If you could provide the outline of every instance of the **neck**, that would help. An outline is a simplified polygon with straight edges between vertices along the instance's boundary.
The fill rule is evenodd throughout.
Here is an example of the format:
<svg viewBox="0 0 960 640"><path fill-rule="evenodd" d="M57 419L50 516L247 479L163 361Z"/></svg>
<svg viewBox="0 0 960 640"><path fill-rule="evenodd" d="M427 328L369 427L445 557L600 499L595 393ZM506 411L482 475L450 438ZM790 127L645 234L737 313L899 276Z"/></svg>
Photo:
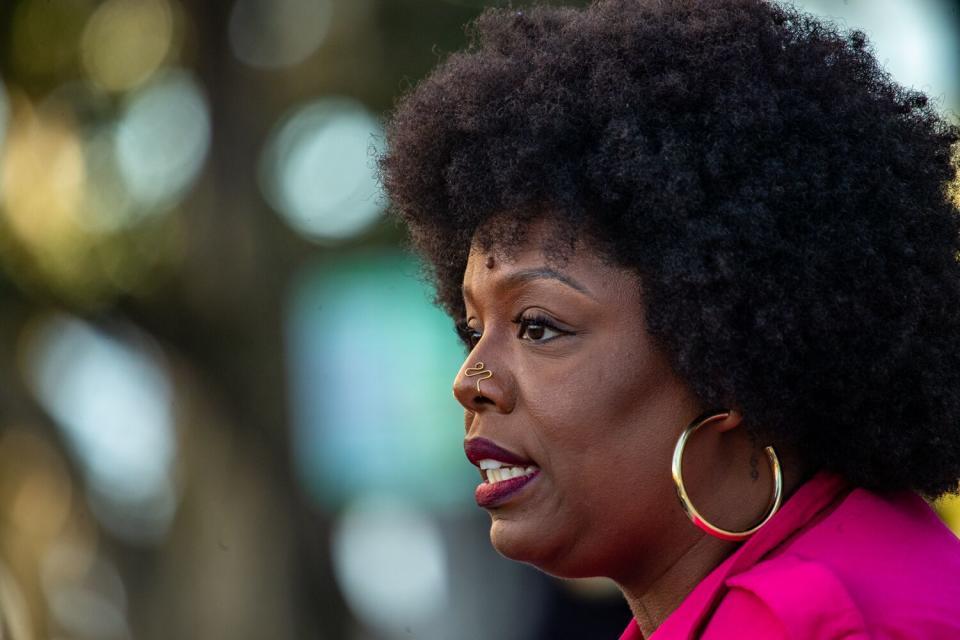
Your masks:
<svg viewBox="0 0 960 640"><path fill-rule="evenodd" d="M655 568L637 561L632 575L622 576L616 580L644 637L649 637L708 574L734 552L743 543L721 540L697 529L678 508L673 511L673 522L666 529L673 532L666 538L671 541L662 547L672 550L660 556L660 561ZM715 523L717 517L723 516L720 523L739 531L756 522L762 512L748 505L763 505L772 489L772 482L759 482L729 476L713 484L717 496L711 501L712 507L709 519ZM787 450L778 455L784 465L783 480L783 502L787 500L805 479L804 471L798 461Z"/></svg>
<svg viewBox="0 0 960 640"><path fill-rule="evenodd" d="M648 638L681 603L688 594L717 566L726 558L735 551L739 544L720 540L706 534L698 534L692 542L680 551L678 556L672 559L666 569L652 581L646 581L642 584L622 582L618 584L644 637Z"/></svg>

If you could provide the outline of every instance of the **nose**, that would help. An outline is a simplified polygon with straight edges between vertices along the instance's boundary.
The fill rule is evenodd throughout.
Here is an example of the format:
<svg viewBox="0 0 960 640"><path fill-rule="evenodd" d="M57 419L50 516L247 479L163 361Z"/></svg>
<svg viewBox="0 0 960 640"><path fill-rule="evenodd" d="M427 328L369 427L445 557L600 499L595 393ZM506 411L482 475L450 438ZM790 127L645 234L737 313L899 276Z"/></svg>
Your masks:
<svg viewBox="0 0 960 640"><path fill-rule="evenodd" d="M454 380L453 393L460 404L470 411L477 412L490 409L502 413L509 413L513 408L513 391L509 374L506 367L493 365L488 361L476 358L472 355L464 363Z"/></svg>

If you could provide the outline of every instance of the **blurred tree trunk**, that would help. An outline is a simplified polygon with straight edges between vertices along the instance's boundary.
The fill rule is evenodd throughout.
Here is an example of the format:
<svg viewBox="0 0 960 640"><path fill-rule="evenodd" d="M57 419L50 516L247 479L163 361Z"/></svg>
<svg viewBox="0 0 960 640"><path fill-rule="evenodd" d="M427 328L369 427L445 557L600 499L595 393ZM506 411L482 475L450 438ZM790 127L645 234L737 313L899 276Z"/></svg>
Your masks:
<svg viewBox="0 0 960 640"><path fill-rule="evenodd" d="M331 574L327 541L329 522L310 505L295 480L291 454L283 327L286 287L294 270L307 257L309 247L285 228L277 217L266 211L257 188L256 161L268 129L276 119L278 97L264 74L246 70L232 59L226 34L231 3L196 0L185 4L197 31L191 36L195 47L185 65L197 70L210 102L213 137L206 173L184 208L190 214L182 220L186 248L182 274L148 299L123 300L123 313L179 354L200 378L199 387L211 392L212 405L206 414L233 436L230 443L209 428L187 441L204 449L187 455L193 465L222 464L229 466L222 489L203 490L207 497L198 499L196 508L207 509L211 500L242 500L244 505L218 510L225 518L212 549L209 536L177 541L197 554L268 554L265 562L200 562L224 573L221 585L239 609L211 611L204 624L186 635L205 638L345 638L348 617ZM277 589L292 596L284 608L269 591ZM154 638L169 638L171 629L150 628ZM214 448L225 445L230 454L218 455ZM238 529L244 525L259 528L256 534ZM204 475L202 468L187 473ZM236 572L246 565L251 573ZM185 586L172 581L171 589ZM247 586L238 592L237 581ZM194 605L205 607L202 597Z"/></svg>

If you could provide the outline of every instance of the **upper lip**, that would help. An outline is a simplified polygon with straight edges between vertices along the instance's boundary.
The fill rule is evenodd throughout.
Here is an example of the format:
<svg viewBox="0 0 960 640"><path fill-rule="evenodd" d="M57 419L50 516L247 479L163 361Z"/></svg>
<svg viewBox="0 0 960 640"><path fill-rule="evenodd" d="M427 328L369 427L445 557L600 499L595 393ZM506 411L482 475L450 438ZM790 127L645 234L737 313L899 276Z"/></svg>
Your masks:
<svg viewBox="0 0 960 640"><path fill-rule="evenodd" d="M464 441L464 448L467 458L475 465L479 466L480 461L486 459L491 459L510 464L520 466L526 466L534 464L531 460L527 459L504 448L491 441L484 438L477 437L470 439Z"/></svg>

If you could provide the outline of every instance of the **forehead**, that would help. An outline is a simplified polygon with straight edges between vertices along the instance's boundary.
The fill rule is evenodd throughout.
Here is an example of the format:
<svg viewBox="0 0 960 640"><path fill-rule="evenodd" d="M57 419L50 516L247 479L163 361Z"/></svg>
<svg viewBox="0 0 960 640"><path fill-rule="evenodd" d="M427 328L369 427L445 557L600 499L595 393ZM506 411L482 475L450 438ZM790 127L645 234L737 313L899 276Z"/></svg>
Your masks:
<svg viewBox="0 0 960 640"><path fill-rule="evenodd" d="M636 290L639 280L633 271L614 265L590 243L563 226L547 219L533 222L525 229L519 242L513 241L506 247L501 244L480 242L475 238L471 245L463 280L464 292L471 292L476 289L496 288L502 283L518 285L546 278L562 282L589 295L607 292L622 293L625 287Z"/></svg>
<svg viewBox="0 0 960 640"><path fill-rule="evenodd" d="M513 221L495 218L475 232L471 244L464 276L465 284L470 278L483 277L489 272L501 273L505 270L525 269L537 265L560 269L567 265L571 258L582 250L577 243L571 243L569 238L573 236L569 233L565 236L559 224L549 219L538 219L521 226Z"/></svg>
<svg viewBox="0 0 960 640"><path fill-rule="evenodd" d="M588 252L587 248L579 246L585 244L578 239L581 234L569 224L547 215L542 214L531 219L520 219L504 215L495 216L475 231L471 242L468 260L472 263L480 261L486 264L491 258L498 264L538 262L547 263L555 267L560 267L577 252Z"/></svg>

